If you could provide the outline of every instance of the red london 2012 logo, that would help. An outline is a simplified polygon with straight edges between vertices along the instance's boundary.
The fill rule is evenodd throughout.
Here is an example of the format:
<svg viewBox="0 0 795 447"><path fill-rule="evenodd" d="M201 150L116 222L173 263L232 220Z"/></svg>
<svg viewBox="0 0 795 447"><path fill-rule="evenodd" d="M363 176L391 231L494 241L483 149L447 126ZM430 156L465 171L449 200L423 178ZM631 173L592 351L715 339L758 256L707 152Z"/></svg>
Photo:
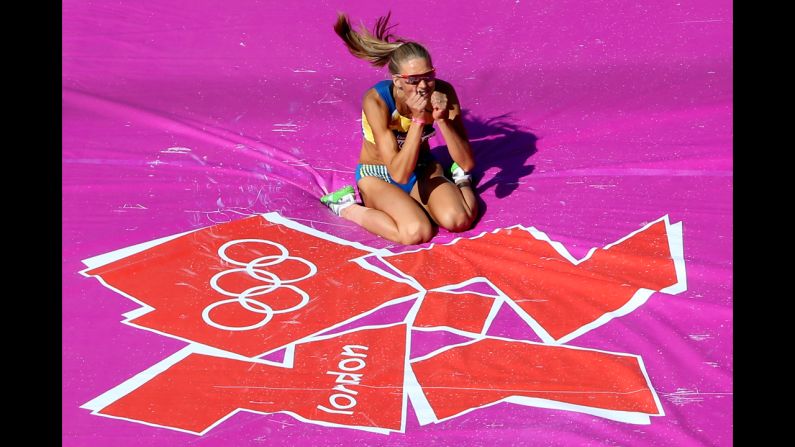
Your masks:
<svg viewBox="0 0 795 447"><path fill-rule="evenodd" d="M603 248L595 248L577 260L562 245L533 227L515 226L399 254L327 235L272 212L146 243L87 259L84 273L142 306L126 314L125 324L187 342L184 348L81 406L97 415L128 420L202 435L239 411L289 414L302 422L381 433L404 432L409 403L421 425L442 422L501 402L585 413L627 423L648 424L651 417L665 414L639 355L574 346L570 341L642 306L655 291L673 295L686 290L681 223L670 224L667 215ZM541 342L496 335L490 330L501 314L514 313ZM401 302L410 307L402 321L368 324L368 315ZM465 340L422 352L422 336L443 330Z"/></svg>

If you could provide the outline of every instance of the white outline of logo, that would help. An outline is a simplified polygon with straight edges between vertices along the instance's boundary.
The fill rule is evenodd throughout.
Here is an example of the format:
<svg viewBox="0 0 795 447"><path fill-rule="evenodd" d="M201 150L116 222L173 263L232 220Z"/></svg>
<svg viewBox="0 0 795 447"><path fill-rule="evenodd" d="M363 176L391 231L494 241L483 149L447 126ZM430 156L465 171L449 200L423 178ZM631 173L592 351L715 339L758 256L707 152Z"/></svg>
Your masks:
<svg viewBox="0 0 795 447"><path fill-rule="evenodd" d="M239 331L253 330L264 326L277 314L290 312L304 307L309 301L309 295L301 289L291 284L314 276L317 272L317 267L312 262L300 257L290 256L288 250L281 244L271 241L259 239L240 239L227 242L218 249L218 255L225 261L243 268L235 268L219 272L210 279L210 286L219 293L234 298L217 301L205 307L202 313L202 318L208 325L222 330ZM210 312L218 306L238 302L244 308L252 312L265 315L262 321L249 326L237 327L222 325L210 319ZM232 259L226 254L226 250L233 245L252 242L272 245L280 251L280 255L270 255L257 258L247 263L240 262ZM272 292L280 288L287 288L298 294L301 298L301 302L289 308L275 311L271 306L250 297L264 295ZM218 280L226 274L243 272L267 284L249 288L240 293L231 292L224 289L218 285ZM309 273L299 278L284 280L262 268L282 263L286 260L293 260L303 263L309 267Z"/></svg>

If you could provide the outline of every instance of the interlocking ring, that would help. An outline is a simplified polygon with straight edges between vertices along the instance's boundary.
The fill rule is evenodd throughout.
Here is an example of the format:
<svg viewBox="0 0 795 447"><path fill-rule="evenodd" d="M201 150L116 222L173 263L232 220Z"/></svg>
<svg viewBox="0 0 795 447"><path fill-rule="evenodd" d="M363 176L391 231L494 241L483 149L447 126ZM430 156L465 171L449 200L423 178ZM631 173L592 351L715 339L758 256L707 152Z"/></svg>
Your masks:
<svg viewBox="0 0 795 447"><path fill-rule="evenodd" d="M256 329L264 326L272 319L274 314L292 312L305 306L309 301L309 295L301 289L291 284L304 280L313 276L317 273L317 267L306 259L289 255L288 250L282 245L272 241L257 239L240 239L227 242L218 249L218 254L224 261L243 268L234 268L220 272L213 276L210 281L211 287L220 294L234 298L217 301L205 307L202 313L203 320L209 325L222 330L241 331ZM245 309L251 312L265 315L261 321L252 325L239 327L223 325L212 320L209 313L216 307L237 302ZM246 263L232 259L225 253L229 247L241 243L264 243L275 247L280 251L280 255L273 255L263 256ZM265 295L281 288L292 290L301 297L301 301L296 305L286 309L275 310L267 304L249 297ZM267 284L248 288L240 293L227 291L218 284L219 279L225 275L243 272ZM291 279L281 279L273 273L262 268L279 264L288 260L299 261L309 267L309 272L302 277Z"/></svg>

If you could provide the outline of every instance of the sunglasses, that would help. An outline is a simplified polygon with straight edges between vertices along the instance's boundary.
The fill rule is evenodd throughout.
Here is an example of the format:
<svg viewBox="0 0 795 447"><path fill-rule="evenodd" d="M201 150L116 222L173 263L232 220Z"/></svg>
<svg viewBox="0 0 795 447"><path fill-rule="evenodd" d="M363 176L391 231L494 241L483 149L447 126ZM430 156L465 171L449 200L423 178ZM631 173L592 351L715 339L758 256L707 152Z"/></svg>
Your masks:
<svg viewBox="0 0 795 447"><path fill-rule="evenodd" d="M432 69L425 73L414 75L399 74L395 75L403 79L407 84L412 85L417 85L422 81L431 82L435 80L435 69Z"/></svg>

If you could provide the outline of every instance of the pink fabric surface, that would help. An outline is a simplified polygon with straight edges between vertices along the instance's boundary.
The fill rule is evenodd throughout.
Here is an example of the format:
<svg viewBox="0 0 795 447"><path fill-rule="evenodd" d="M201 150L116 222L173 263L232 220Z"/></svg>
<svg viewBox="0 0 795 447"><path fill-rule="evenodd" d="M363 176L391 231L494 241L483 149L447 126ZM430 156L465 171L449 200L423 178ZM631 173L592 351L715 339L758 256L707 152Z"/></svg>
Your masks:
<svg viewBox="0 0 795 447"><path fill-rule="evenodd" d="M732 445L732 329L732 2L532 1L335 2L298 0L290 2L232 0L83 2L63 1L63 399L63 446L445 445ZM655 292L642 307L576 339L576 346L641 356L665 413L645 425L626 424L585 414L501 403L442 423L420 426L410 407L405 432L386 435L306 424L284 414L239 413L203 436L93 415L80 406L183 347L186 343L118 323L136 304L79 274L84 259L124 247L270 211L334 236L397 252L403 250L335 216L317 200L323 193L353 182L361 140L360 109L363 92L388 74L350 55L332 29L337 10L369 25L390 9L399 34L427 45L439 76L457 87L477 164L476 175L483 211L474 228L459 235L440 230L432 242L444 243L515 225L533 226L564 245L576 259L618 240L665 215L682 225L688 290L676 295ZM527 333L515 318L494 333ZM449 161L440 135L430 141L439 159Z"/></svg>

